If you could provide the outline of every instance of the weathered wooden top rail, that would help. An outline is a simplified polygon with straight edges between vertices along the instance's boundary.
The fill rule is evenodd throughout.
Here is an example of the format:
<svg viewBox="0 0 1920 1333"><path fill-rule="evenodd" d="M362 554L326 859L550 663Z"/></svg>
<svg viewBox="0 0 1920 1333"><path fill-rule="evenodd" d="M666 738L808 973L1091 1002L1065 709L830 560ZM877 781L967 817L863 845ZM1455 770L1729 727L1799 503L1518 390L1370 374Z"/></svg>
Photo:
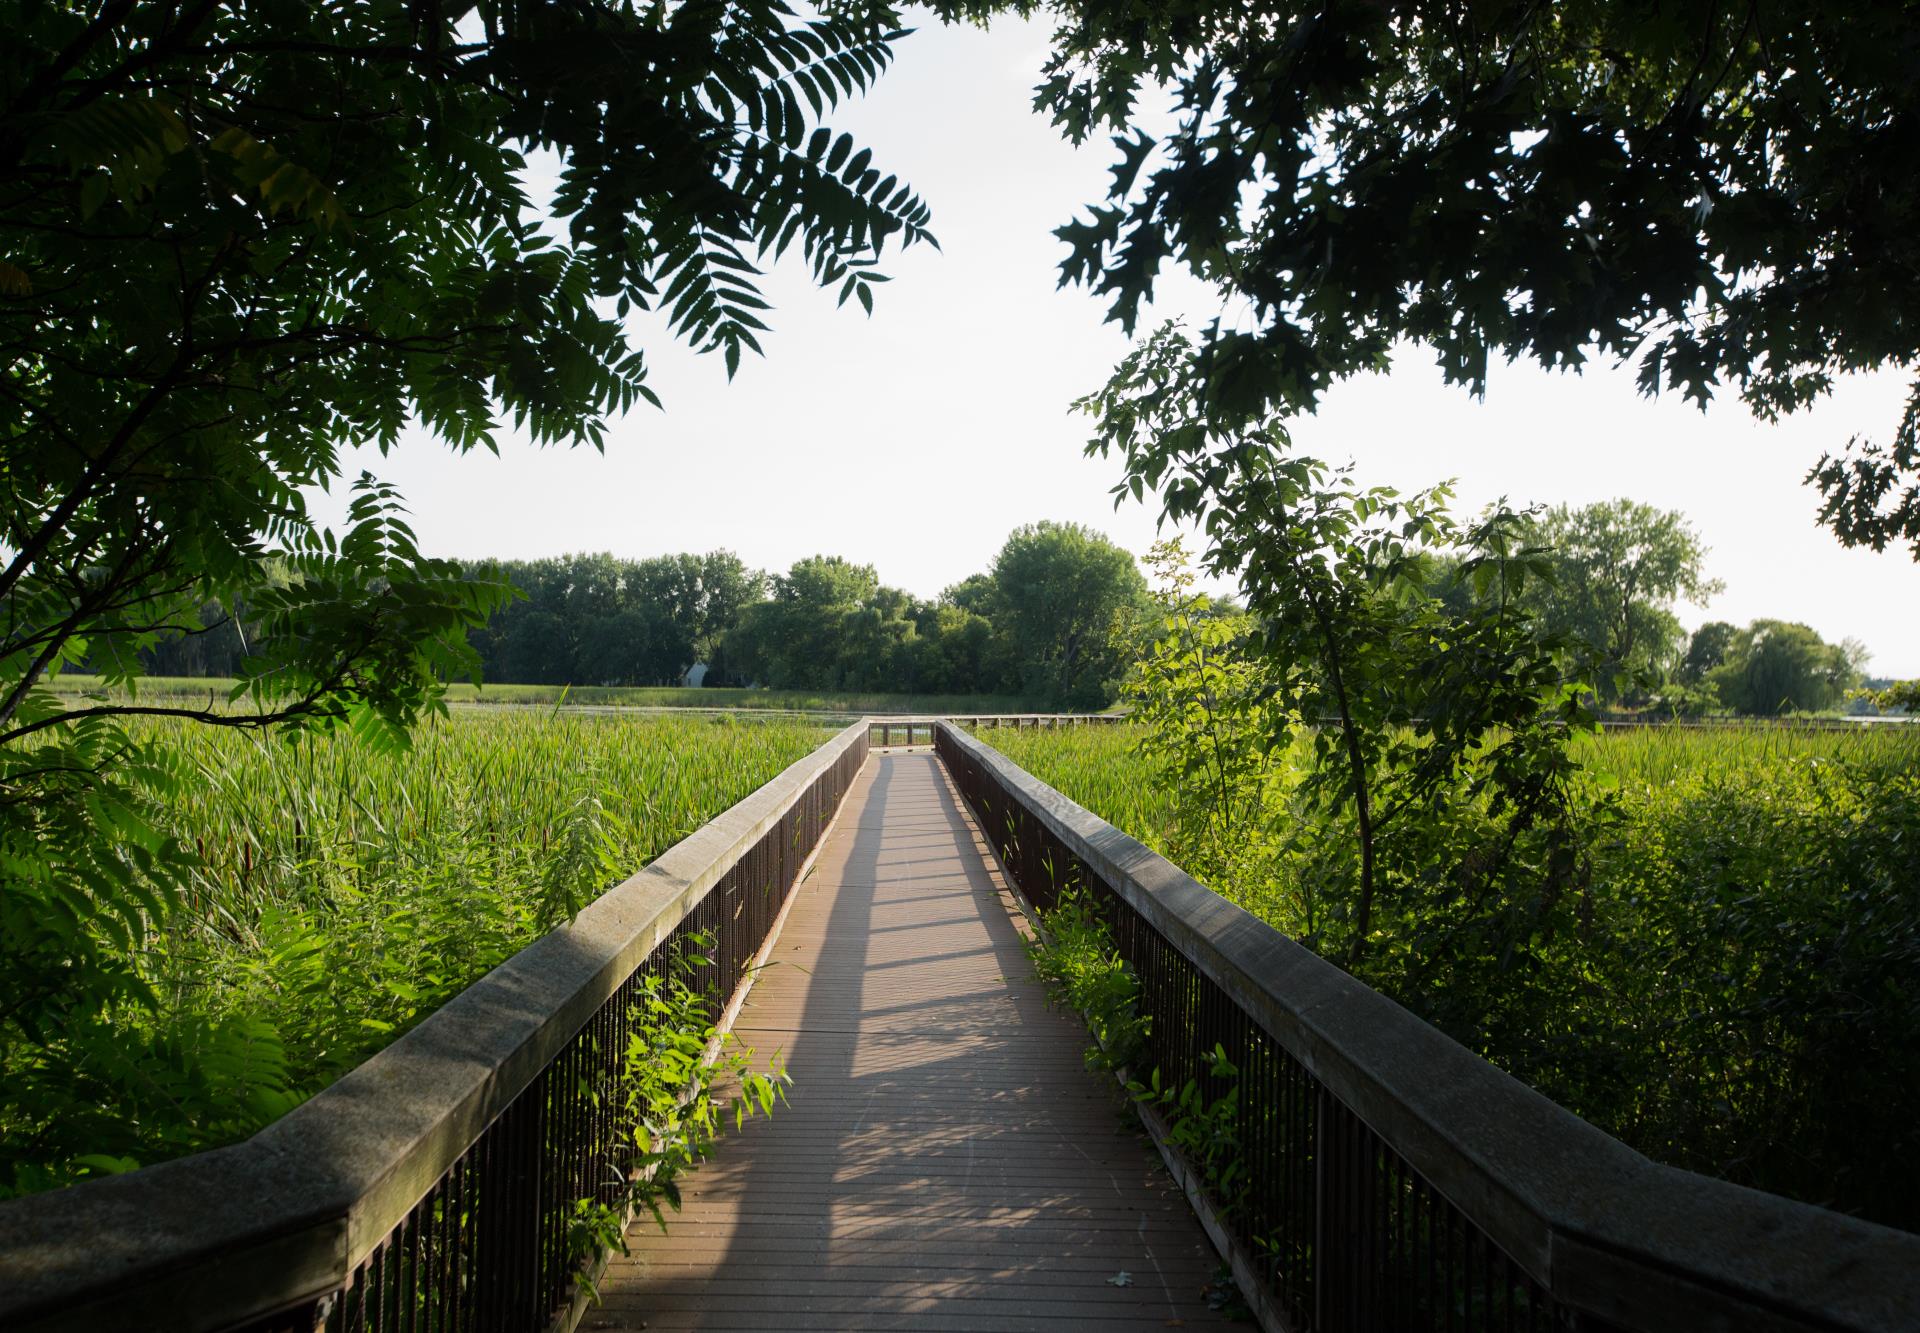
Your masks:
<svg viewBox="0 0 1920 1333"><path fill-rule="evenodd" d="M1037 727L1124 723L1130 718L1128 713L1058 713L1025 712L1007 713L955 714L950 713L871 715L866 719L873 725L912 725L918 728L929 728L936 720L969 727Z"/></svg>
<svg viewBox="0 0 1920 1333"><path fill-rule="evenodd" d="M1142 1009L1153 1017L1148 1057L1177 1087L1190 1077L1209 1087L1207 1056L1219 1043L1240 1070L1238 1135L1254 1180L1227 1219L1239 1242L1239 1276L1264 1287L1276 1323L1319 1329L1522 1327L1658 1330L1885 1330L1920 1327L1920 1237L1655 1163L1592 1127L1222 897L956 727L938 726L936 746L1017 883L1044 908L1070 882L1106 903L1119 947L1140 977Z"/></svg>
<svg viewBox="0 0 1920 1333"><path fill-rule="evenodd" d="M866 724L853 725L584 909L573 923L535 941L380 1053L244 1143L0 1205L0 1326L8 1330L100 1329L185 1330L362 1327L365 1312L398 1311L406 1328L423 1312L432 1326L493 1327L539 1328L570 1295L573 1273L563 1242L574 1201L601 1189L611 1163L610 1095L636 978L691 928L705 933L719 1000L733 994L869 748Z"/></svg>
<svg viewBox="0 0 1920 1333"><path fill-rule="evenodd" d="M933 742L933 725L939 721L971 728L1001 727L1032 729L1044 729L1120 723L1127 720L1126 714L1013 713L1009 714L954 714L871 716L866 718L875 745L892 746L897 735L902 743L913 746L922 736L927 744Z"/></svg>

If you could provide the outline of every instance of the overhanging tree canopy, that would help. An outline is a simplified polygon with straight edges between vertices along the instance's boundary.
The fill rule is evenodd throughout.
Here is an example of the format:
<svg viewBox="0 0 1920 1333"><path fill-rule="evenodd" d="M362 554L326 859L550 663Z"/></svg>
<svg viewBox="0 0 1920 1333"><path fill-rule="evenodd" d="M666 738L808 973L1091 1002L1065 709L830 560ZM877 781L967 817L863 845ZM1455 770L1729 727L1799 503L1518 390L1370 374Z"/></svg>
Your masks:
<svg viewBox="0 0 1920 1333"><path fill-rule="evenodd" d="M463 4L17 3L0 7L0 433L6 441L0 593L10 614L0 672L0 744L67 716L35 683L81 658L115 678L136 672L135 651L169 628L199 629L202 604L244 598L268 633L246 674L271 716L299 720L373 714L399 726L432 697L432 674L465 662L464 634L502 595L415 551L392 494L366 482L344 544L316 534L301 489L338 478L342 448L371 441L390 449L411 420L461 451L491 445L509 422L540 442L601 443L605 419L653 396L624 318L645 309L669 332L736 365L762 328L758 265L794 246L818 280L869 306L884 243L927 239L925 206L817 117L880 73L899 31L886 10L799 19L779 0L705 0L669 7L600 0ZM532 214L521 178L530 149L555 155L560 172L550 228ZM286 553L292 579L266 587L265 556Z"/></svg>
<svg viewBox="0 0 1920 1333"><path fill-rule="evenodd" d="M1109 198L1059 232L1071 246L1062 277L1112 297L1111 314L1130 330L1164 266L1179 263L1233 298L1165 388L1194 399L1197 418L1227 436L1271 414L1310 410L1332 381L1381 367L1398 339L1432 347L1449 381L1482 391L1493 355L1577 368L1594 354L1634 363L1646 392L1674 389L1702 402L1729 386L1764 417L1807 405L1846 370L1913 365L1920 350L1920 25L1911 5L1773 0L1644 4L1621 0L1302 4L1287 0L1166 0L1143 6L1057 0L1055 50L1036 99L1076 141L1111 128L1119 154ZM1827 520L1849 542L1920 541L1919 387L1889 449L1863 445L1816 468ZM1141 102L1162 82L1177 91L1179 128L1160 142L1139 128ZM995 5L948 0L946 14L991 12Z"/></svg>
<svg viewBox="0 0 1920 1333"><path fill-rule="evenodd" d="M734 369L761 329L760 265L792 249L822 284L869 307L883 246L929 239L922 202L819 117L881 73L899 31L885 8L800 17L778 0L488 0L484 3L0 0L0 606L0 862L0 1047L75 1041L107 1006L148 996L136 958L186 860L146 798L186 775L115 724L127 712L189 713L215 725L355 725L391 740L437 698L440 679L475 662L465 637L507 593L417 549L392 490L360 480L344 537L321 532L306 508L307 488L340 480L342 449L369 441L391 449L411 422L460 451L490 446L510 424L539 442L601 445L605 420L653 395L625 321L635 311ZM253 636L240 668L254 708L183 710L117 695L79 701L42 688L51 675L83 662L119 685L138 676L140 650L169 632L202 632L208 602L224 606ZM550 210L536 217L520 180L529 149L552 155L560 176Z"/></svg>

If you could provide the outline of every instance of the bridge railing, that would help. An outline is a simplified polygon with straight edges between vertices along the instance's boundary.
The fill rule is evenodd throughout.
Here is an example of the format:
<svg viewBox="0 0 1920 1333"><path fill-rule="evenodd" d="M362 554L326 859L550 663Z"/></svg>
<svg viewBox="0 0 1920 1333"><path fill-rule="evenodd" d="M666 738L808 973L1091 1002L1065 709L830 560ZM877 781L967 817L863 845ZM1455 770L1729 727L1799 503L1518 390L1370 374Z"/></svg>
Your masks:
<svg viewBox="0 0 1920 1333"><path fill-rule="evenodd" d="M568 1228L579 1200L615 1201L625 1165L615 1141L618 1080L633 1011L648 974L663 975L699 936L702 984L730 1013L783 906L868 753L868 727L858 722L588 906L573 922L526 947L369 1061L244 1143L0 1205L0 1327L13 1332L90 1329L287 1331L492 1330L538 1333L578 1304Z"/></svg>
<svg viewBox="0 0 1920 1333"><path fill-rule="evenodd" d="M1116 713L1004 713L1000 714L963 714L869 717L872 744L879 746L933 744L933 728L936 720L972 730L992 728L1041 729L1125 723L1128 715Z"/></svg>
<svg viewBox="0 0 1920 1333"><path fill-rule="evenodd" d="M1043 911L1070 885L1094 895L1140 985L1139 1006L1152 1020L1136 1075L1158 1068L1164 1087L1194 1086L1210 1105L1230 1107L1209 1128L1230 1133L1241 1174L1223 1187L1173 1153L1179 1173L1269 1328L1348 1330L1880 1330L1920 1327L1920 1237L1654 1163L1569 1113L1206 887L953 725L937 726L935 746L1019 889ZM1223 1053L1237 1073L1216 1074L1215 1052Z"/></svg>

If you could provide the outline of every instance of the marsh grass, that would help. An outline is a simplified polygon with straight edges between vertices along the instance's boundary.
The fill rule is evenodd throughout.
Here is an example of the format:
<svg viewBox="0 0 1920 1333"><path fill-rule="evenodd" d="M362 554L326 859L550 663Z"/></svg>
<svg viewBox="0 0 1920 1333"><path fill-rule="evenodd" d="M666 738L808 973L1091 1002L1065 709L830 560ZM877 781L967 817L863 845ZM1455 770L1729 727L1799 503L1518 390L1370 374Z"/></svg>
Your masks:
<svg viewBox="0 0 1920 1333"><path fill-rule="evenodd" d="M519 711L462 714L420 727L408 751L376 751L344 733L299 741L157 721L134 727L137 739L167 741L191 774L167 805L171 832L195 853L184 899L128 961L154 1003L129 1000L103 1013L76 1013L44 1042L0 1050L0 1193L46 1188L243 1138L377 1051L511 954L819 745L831 732L809 722Z"/></svg>

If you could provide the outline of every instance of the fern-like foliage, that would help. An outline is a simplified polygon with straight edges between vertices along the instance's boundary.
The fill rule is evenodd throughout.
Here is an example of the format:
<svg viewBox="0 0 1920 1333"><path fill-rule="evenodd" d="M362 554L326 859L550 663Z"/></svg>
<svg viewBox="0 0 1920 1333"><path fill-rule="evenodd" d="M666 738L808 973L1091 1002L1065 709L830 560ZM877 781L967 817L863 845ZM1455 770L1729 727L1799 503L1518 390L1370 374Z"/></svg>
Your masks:
<svg viewBox="0 0 1920 1333"><path fill-rule="evenodd" d="M673 333L703 350L722 350L733 374L745 349L760 353L766 304L755 285L763 266L797 243L814 278L872 310L872 286L887 279L875 269L889 238L903 245L932 240L929 209L909 188L871 165L871 153L816 122L842 100L867 89L890 62L893 43L904 35L890 9L846 8L801 21L786 4L758 0L750 4L699 3L650 12L650 20L584 31L565 23L554 31L545 13L523 14L532 22L514 34L513 58L551 69L574 63L616 81L641 68L660 77L658 101L615 104L599 76L566 83L565 101L543 105L523 129L528 142L541 148L569 148L553 130L556 110L570 123L589 122L599 131L589 144L574 143L553 205L576 243L619 237L621 269L596 273L596 291L617 297L621 314L634 307L658 311Z"/></svg>
<svg viewBox="0 0 1920 1333"><path fill-rule="evenodd" d="M489 0L476 4L44 3L0 0L0 514L0 1079L60 1061L98 1063L94 1028L122 1004L155 1004L130 961L168 918L194 856L161 834L153 811L177 777L162 746L132 740L116 721L134 713L180 714L210 725L353 730L390 747L440 704L443 681L479 668L467 639L512 593L421 552L392 488L362 477L341 532L322 532L307 506L314 488L343 485L342 450L371 443L390 450L416 425L458 451L492 447L510 427L539 442L602 447L608 420L654 398L628 316L638 311L735 370L766 329L759 275L791 247L818 281L870 309L885 246L928 240L926 206L820 118L878 77L901 30L891 8L847 5L805 17L775 0ZM164 637L246 628L246 655L234 697L186 706L138 697L145 653ZM550 218L534 217L523 179L533 149L563 164ZM174 1068L205 1070L229 1034L177 1025ZM104 676L108 690L79 702L46 684L79 664ZM577 901L579 875L554 883L553 911Z"/></svg>

